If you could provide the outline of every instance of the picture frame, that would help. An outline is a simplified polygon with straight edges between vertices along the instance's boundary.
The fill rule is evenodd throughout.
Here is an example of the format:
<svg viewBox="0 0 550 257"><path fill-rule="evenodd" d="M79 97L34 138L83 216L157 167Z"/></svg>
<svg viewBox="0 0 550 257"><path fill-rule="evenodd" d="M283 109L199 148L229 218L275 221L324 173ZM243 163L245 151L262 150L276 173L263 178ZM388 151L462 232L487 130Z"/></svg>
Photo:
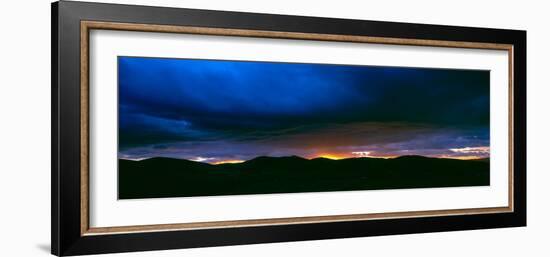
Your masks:
<svg viewBox="0 0 550 257"><path fill-rule="evenodd" d="M340 19L156 7L60 1L52 4L52 213L52 254L60 256L247 244L433 232L526 226L526 31ZM173 222L169 221L144 224L99 227L91 226L93 199L90 171L90 147L96 126L90 123L90 110L96 102L91 101L92 84L90 70L94 56L90 46L90 31L135 32L147 34L218 36L247 39L252 41L261 39L280 40L297 40L306 45L310 42L334 42L388 46L435 47L446 49L482 49L503 51L508 55L504 64L507 68L506 86L508 110L491 110L491 115L502 112L507 117L507 151L504 155L508 168L504 171L507 206L499 206L430 210L399 211L364 213L346 213L335 215L285 216L276 218L262 218Z"/></svg>

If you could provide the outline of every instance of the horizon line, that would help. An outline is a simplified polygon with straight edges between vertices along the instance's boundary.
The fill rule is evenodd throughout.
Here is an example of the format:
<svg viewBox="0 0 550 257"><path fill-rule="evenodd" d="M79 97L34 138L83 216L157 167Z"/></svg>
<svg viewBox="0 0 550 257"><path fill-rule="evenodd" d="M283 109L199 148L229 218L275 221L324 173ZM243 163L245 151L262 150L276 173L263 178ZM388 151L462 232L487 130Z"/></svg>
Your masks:
<svg viewBox="0 0 550 257"><path fill-rule="evenodd" d="M121 157L116 157L120 160L137 161L143 161L156 158L161 158L170 159L191 161L195 162L208 164L212 165L231 164L235 164L247 162L255 159L263 157L272 158L287 158L291 157L298 158L306 160L323 159L333 160L333 161L353 159L395 159L403 157L420 157L438 159L446 159L455 160L472 161L479 160L490 159L490 156L486 157L472 157L468 156L465 158L455 158L447 156L435 157L431 156L417 155L411 155L389 156L368 156L346 157L343 158L335 157L319 156L311 158L308 158L296 155L280 156L271 156L262 155L246 160L227 160L215 162L208 162L195 160L191 159L172 157L161 156L157 156L141 158L134 159Z"/></svg>

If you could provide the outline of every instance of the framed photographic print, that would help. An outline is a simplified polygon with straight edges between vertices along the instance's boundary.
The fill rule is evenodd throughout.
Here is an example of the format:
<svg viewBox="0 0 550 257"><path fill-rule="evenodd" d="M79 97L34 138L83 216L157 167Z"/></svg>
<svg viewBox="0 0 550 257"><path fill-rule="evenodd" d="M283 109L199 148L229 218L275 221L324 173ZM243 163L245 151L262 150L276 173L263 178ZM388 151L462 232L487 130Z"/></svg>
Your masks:
<svg viewBox="0 0 550 257"><path fill-rule="evenodd" d="M526 31L245 13L62 1L52 4L52 252L55 256L291 241L507 227L526 226L526 89Z"/></svg>

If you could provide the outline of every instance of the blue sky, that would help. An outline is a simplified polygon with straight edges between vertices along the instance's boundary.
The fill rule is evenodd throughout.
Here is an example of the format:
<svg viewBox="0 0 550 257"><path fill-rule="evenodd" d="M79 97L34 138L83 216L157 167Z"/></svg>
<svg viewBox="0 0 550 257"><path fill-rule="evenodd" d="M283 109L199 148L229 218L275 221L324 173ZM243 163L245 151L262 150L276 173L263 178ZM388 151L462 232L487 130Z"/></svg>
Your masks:
<svg viewBox="0 0 550 257"><path fill-rule="evenodd" d="M138 159L159 156L197 160L214 163L235 160L247 160L261 155L278 156L297 155L308 158L323 156L338 158L369 156L382 157L416 154L429 156L458 158L487 157L489 153L489 71L387 67L208 60L118 57L119 91L119 158Z"/></svg>

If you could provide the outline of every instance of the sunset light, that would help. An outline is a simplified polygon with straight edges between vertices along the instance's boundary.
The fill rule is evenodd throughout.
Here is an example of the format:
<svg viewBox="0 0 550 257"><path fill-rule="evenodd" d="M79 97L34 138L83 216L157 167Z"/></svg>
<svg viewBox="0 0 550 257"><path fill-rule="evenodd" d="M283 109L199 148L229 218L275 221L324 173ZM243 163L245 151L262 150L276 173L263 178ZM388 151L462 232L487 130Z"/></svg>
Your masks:
<svg viewBox="0 0 550 257"><path fill-rule="evenodd" d="M211 163L216 165L220 164L232 164L241 163L245 161L243 160L223 160L221 161L213 162Z"/></svg>
<svg viewBox="0 0 550 257"><path fill-rule="evenodd" d="M334 154L324 153L326 154L321 154L317 156L313 157L316 158L325 158L329 159L336 160L344 159L353 157L354 156L350 156L341 154Z"/></svg>
<svg viewBox="0 0 550 257"><path fill-rule="evenodd" d="M392 159L400 156L413 155L438 158L477 159L489 157L489 73L485 71L471 71L390 67L353 66L297 63L282 63L238 61L120 57L119 62L119 146L119 158L135 160L157 157L181 159L211 164L240 163L262 156L271 157L283 157L298 156L306 159L325 158L335 160L351 158L375 158ZM430 93L441 83L447 86L437 88L437 98ZM413 97L408 93L397 92L421 92ZM150 85L161 85L160 89Z"/></svg>
<svg viewBox="0 0 550 257"><path fill-rule="evenodd" d="M435 156L433 157L440 158L456 159L461 160L471 160L484 159L484 157L482 156L474 155L460 156L456 156L442 155L440 156Z"/></svg>
<svg viewBox="0 0 550 257"><path fill-rule="evenodd" d="M474 70L307 63L119 56L118 61L118 115L119 199L315 192L468 186L487 186L490 182L489 150L490 144L490 70Z"/></svg>

